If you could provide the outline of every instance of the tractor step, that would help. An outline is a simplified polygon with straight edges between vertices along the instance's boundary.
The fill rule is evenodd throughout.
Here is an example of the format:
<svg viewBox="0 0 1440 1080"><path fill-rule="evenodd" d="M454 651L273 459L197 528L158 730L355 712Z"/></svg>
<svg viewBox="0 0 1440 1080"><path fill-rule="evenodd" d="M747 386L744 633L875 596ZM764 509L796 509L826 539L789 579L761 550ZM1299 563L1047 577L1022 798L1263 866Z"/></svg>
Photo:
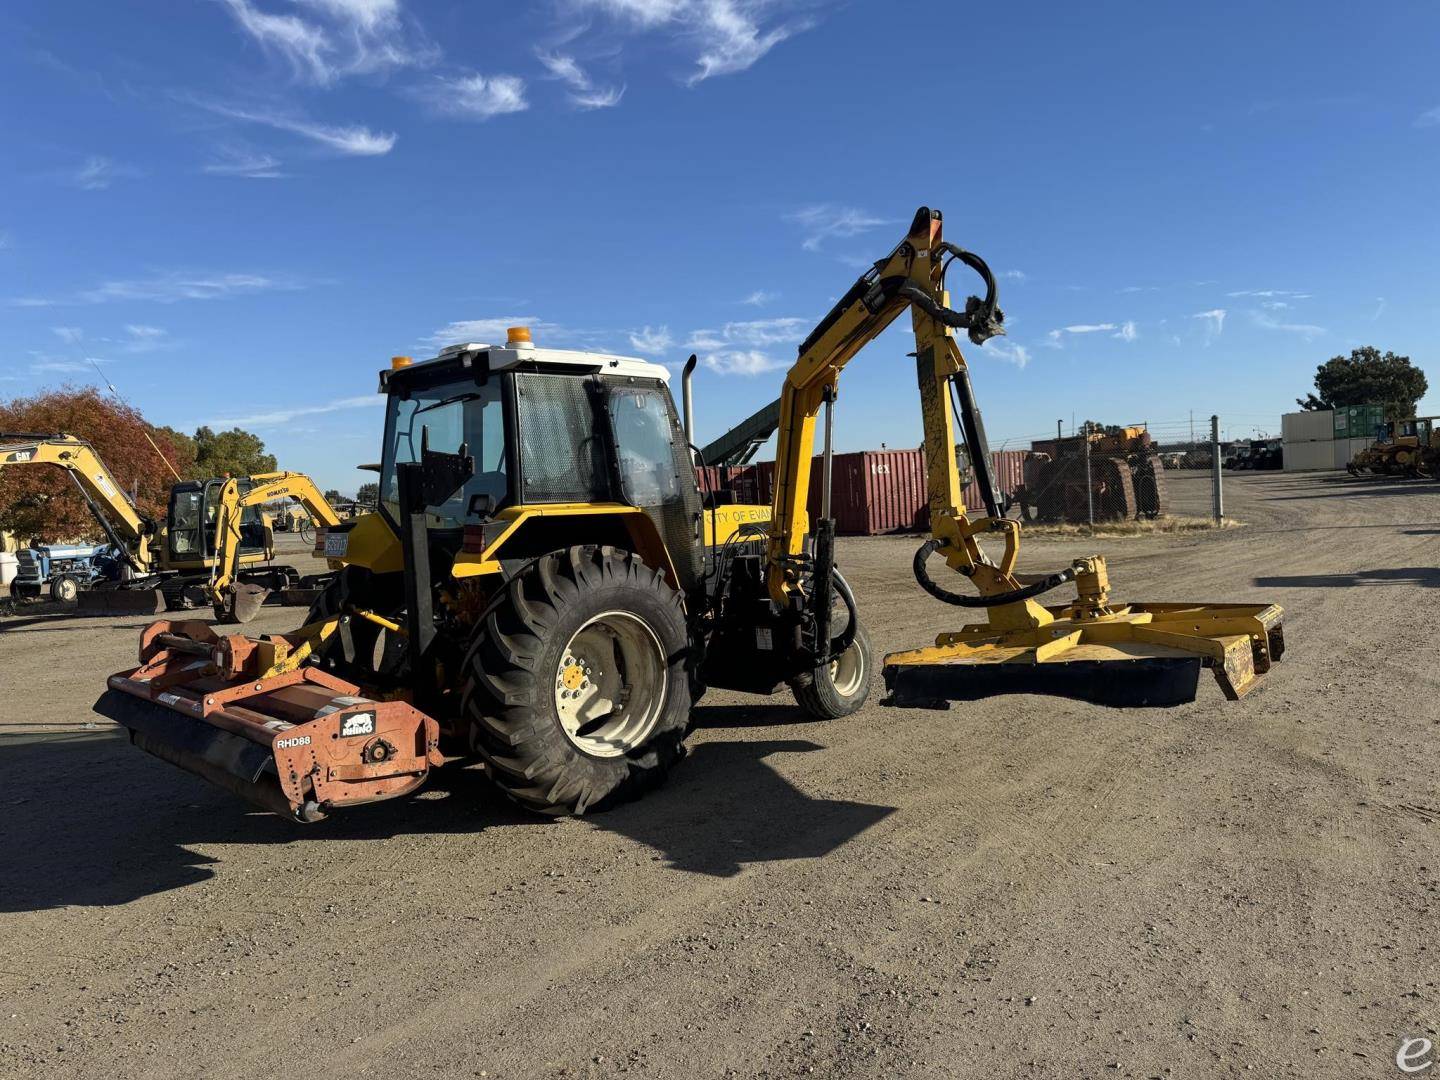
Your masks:
<svg viewBox="0 0 1440 1080"><path fill-rule="evenodd" d="M273 652L272 641L237 636L221 637L202 621L162 621L151 625L142 636L140 666L111 676L94 710L127 728L135 745L243 797L260 808L304 821L320 820L336 808L400 797L422 786L432 765L441 764L436 721L405 702L369 700L356 686L311 666L298 666L278 674L257 678L255 672Z"/></svg>

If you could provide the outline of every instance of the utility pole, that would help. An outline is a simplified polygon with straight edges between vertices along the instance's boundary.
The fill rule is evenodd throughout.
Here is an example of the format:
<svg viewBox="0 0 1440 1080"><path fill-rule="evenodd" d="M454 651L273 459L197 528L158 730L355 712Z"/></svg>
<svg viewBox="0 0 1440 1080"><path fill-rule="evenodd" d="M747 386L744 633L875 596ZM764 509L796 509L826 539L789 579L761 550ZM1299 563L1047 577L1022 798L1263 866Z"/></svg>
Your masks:
<svg viewBox="0 0 1440 1080"><path fill-rule="evenodd" d="M1092 483L1091 464L1091 442L1088 427L1084 433L1084 447L1085 479L1087 492L1088 522L1093 529L1094 521L1094 495Z"/></svg>
<svg viewBox="0 0 1440 1080"><path fill-rule="evenodd" d="M1216 523L1220 524L1223 520L1222 462L1220 449L1219 420L1218 415L1211 416L1212 481L1213 516Z"/></svg>
<svg viewBox="0 0 1440 1080"><path fill-rule="evenodd" d="M1191 445L1193 449L1195 441L1194 421L1193 408L1189 412L1190 440Z"/></svg>
<svg viewBox="0 0 1440 1080"><path fill-rule="evenodd" d="M1057 440L1058 440L1063 438L1063 419L1057 419Z"/></svg>

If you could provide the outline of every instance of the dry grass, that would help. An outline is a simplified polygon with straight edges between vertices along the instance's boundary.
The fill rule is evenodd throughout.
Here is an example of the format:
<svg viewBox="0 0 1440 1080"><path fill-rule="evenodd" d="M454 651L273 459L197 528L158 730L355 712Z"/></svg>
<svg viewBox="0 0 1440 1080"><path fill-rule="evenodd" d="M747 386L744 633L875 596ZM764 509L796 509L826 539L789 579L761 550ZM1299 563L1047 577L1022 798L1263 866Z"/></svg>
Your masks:
<svg viewBox="0 0 1440 1080"><path fill-rule="evenodd" d="M1086 537L1115 538L1178 534L1234 528L1244 524L1228 517L1217 523L1212 518L1180 516L1165 516L1158 519L1108 522L1092 526L1081 524L1024 524L1022 531L1023 536L1032 538L1045 537Z"/></svg>

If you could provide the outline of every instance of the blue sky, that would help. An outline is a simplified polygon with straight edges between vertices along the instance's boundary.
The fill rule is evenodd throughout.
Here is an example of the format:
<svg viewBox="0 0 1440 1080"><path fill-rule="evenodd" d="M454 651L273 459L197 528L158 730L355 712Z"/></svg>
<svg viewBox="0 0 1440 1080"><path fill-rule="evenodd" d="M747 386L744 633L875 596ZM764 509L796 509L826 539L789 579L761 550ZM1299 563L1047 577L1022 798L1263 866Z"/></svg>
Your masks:
<svg viewBox="0 0 1440 1080"><path fill-rule="evenodd" d="M982 254L999 273L1011 336L967 352L993 444L1015 446L1073 417L1150 423L1169 436L1219 411L1233 435L1274 430L1323 359L1369 342L1429 363L1436 350L1440 86L1433 63L1440 13L1432 4L1283 3L991 5L802 0L552 0L527 4L418 0L53 0L0 13L0 119L7 153L0 177L0 397L96 378L90 359L152 420L180 427L238 422L262 434L283 463L352 490L380 445L375 373L394 352L425 355L441 342L495 338L510 321L529 322L540 344L604 348L678 365L693 348L706 360L697 382L699 435L709 437L774 397L796 343L865 265L890 250L921 203L944 210L949 238ZM847 369L835 418L840 449L917 445L920 419L905 335L890 332ZM961 299L973 281L953 275Z"/></svg>

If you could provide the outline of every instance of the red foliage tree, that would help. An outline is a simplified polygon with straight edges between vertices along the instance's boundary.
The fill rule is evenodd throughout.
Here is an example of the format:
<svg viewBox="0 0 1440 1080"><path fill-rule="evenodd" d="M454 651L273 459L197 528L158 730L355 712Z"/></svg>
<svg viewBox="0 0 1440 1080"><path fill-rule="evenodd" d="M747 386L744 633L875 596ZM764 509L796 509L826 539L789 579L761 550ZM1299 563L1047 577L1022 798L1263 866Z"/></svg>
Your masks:
<svg viewBox="0 0 1440 1080"><path fill-rule="evenodd" d="M69 434L88 441L110 469L126 494L133 493L138 510L162 521L173 477L146 438L147 433L182 476L193 463L193 444L187 447L150 425L134 408L102 396L97 389L68 387L0 403L0 433ZM0 528L13 532L21 544L37 538L50 542L103 541L103 535L67 472L51 466L9 466L0 470Z"/></svg>

